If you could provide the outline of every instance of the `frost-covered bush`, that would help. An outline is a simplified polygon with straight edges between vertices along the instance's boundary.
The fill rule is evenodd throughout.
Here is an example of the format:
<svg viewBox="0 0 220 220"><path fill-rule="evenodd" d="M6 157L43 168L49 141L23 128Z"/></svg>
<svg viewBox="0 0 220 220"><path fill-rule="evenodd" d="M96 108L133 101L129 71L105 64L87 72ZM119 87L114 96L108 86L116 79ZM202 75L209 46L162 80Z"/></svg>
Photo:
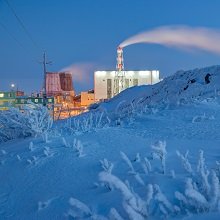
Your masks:
<svg viewBox="0 0 220 220"><path fill-rule="evenodd" d="M66 215L68 218L69 219L83 219L100 220L106 220L108 219L101 215L99 215L93 212L87 205L80 201L76 199L71 197L69 200L69 203L71 207Z"/></svg>
<svg viewBox="0 0 220 220"><path fill-rule="evenodd" d="M73 149L74 148L76 152L78 157L84 157L85 155L83 152L83 145L81 141L76 139L74 139L73 145Z"/></svg>
<svg viewBox="0 0 220 220"><path fill-rule="evenodd" d="M142 167L145 173L146 174L147 174L152 171L152 169L150 161L145 157L144 160L143 164L142 162Z"/></svg>
<svg viewBox="0 0 220 220"><path fill-rule="evenodd" d="M32 103L26 106L23 113L19 109L15 108L10 108L9 110L5 111L0 111L0 142L9 140L17 138L32 136L37 136L43 133L48 131L52 126L53 121L49 113L47 108L41 105L33 104Z"/></svg>
<svg viewBox="0 0 220 220"><path fill-rule="evenodd" d="M174 207L163 193L162 193L160 188L159 185L155 184L154 187L155 191L155 195L154 199L158 202L158 207L160 212L165 216L166 216L170 213L173 213L175 209L174 208Z"/></svg>
<svg viewBox="0 0 220 220"><path fill-rule="evenodd" d="M157 173L153 173L154 169L148 159L138 153L136 154L135 159L131 160L129 158L124 152L120 152L121 157L127 166L123 172L123 168L118 172L117 167L117 163L114 163L116 167L112 171L113 164L106 159L100 160L103 171L99 173L99 179L101 183L96 185L98 187L105 187L109 190L108 195L109 199L117 200L117 210L113 207L109 207L109 213L107 218L113 220L120 220L125 219L132 220L136 219L140 220L151 219L178 219L188 215L199 213L205 213L213 211L220 211L220 189L219 178L214 170L210 171L206 166L203 151L199 152L198 162L197 167L191 165L188 159L188 150L184 155L177 151L177 155L184 168L185 173L175 175L174 171L172 169L171 172L173 177L172 179L166 175L161 175ZM81 219L85 218L92 219L105 219L105 217L94 214L94 212L84 204L75 199L70 200L71 208L67 214L75 219ZM163 167L165 168L165 164L166 146L165 142L157 142L153 147L155 155L160 159ZM163 183L163 180L168 180L169 182ZM117 175L113 174L115 170L118 174ZM126 168L128 168L129 172L126 172ZM136 178L130 178L131 175Z"/></svg>
<svg viewBox="0 0 220 220"><path fill-rule="evenodd" d="M178 151L176 151L177 156L181 159L182 164L184 168L188 173L193 174L193 172L190 162L188 161L188 157L189 151L186 151L185 155L182 154Z"/></svg>
<svg viewBox="0 0 220 220"><path fill-rule="evenodd" d="M137 181L138 182L142 185L144 185L144 182L138 172L136 172L130 160L127 155L123 152L120 152L122 158L128 166L130 170L129 173L130 174L134 176Z"/></svg>
<svg viewBox="0 0 220 220"><path fill-rule="evenodd" d="M205 160L202 149L201 151L200 149L199 154L199 158L197 168L197 184L200 191L207 197L209 195L210 191L210 186L208 178L210 173L206 166L205 161Z"/></svg>
<svg viewBox="0 0 220 220"><path fill-rule="evenodd" d="M191 212L197 212L195 213L214 211L219 211L220 199L220 189L219 180L217 176L215 171L210 172L207 167L205 163L204 155L202 150L199 150L199 157L198 161L197 170L193 171L191 167L190 172L192 174L192 178L186 178L185 190L183 193L175 192L175 196L180 204L181 210L185 210L186 213ZM183 164L188 173L189 169L186 169L186 164L186 160Z"/></svg>
<svg viewBox="0 0 220 220"><path fill-rule="evenodd" d="M152 197L152 191L151 193L152 188L150 187L147 189L149 190L148 195L147 201L145 201L139 197L139 195L133 192L128 188L124 182L123 182L117 177L109 173L105 172L101 172L99 175L100 180L107 183L112 185L121 192L121 193L123 197L123 206L125 210L125 211L129 217L129 219L146 219L148 215L148 210L147 206L148 206L147 202L149 203Z"/></svg>
<svg viewBox="0 0 220 220"><path fill-rule="evenodd" d="M110 125L111 123L111 121L107 114L104 110L102 111L92 112L92 111L78 116L76 117L71 118L67 120L66 121L61 128L62 131L67 132L71 134L83 132L90 132L96 130L96 129L105 127Z"/></svg>
<svg viewBox="0 0 220 220"><path fill-rule="evenodd" d="M159 141L157 142L153 145L151 147L153 151L153 157L160 159L162 168L163 174L165 174L166 168L166 153L167 155L166 148L166 142L164 141Z"/></svg>
<svg viewBox="0 0 220 220"><path fill-rule="evenodd" d="M113 163L112 163L105 158L102 160L100 160L101 167L102 167L105 172L110 173L111 173L114 166Z"/></svg>

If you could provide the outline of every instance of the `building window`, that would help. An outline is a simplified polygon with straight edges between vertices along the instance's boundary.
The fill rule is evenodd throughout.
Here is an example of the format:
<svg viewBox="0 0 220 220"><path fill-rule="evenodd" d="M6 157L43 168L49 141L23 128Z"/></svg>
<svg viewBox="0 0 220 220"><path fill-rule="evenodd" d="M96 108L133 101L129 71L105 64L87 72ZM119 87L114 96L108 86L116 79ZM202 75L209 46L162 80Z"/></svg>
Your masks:
<svg viewBox="0 0 220 220"><path fill-rule="evenodd" d="M112 79L107 79L107 97L108 99L112 97Z"/></svg>
<svg viewBox="0 0 220 220"><path fill-rule="evenodd" d="M36 102L34 103L38 103L38 99L33 100Z"/></svg>
<svg viewBox="0 0 220 220"><path fill-rule="evenodd" d="M129 88L129 79L125 79L125 89Z"/></svg>
<svg viewBox="0 0 220 220"><path fill-rule="evenodd" d="M3 98L4 97L4 93L0 93L0 98Z"/></svg>
<svg viewBox="0 0 220 220"><path fill-rule="evenodd" d="M119 85L118 87L119 83L119 79L115 79L114 82L114 95L119 93Z"/></svg>
<svg viewBox="0 0 220 220"><path fill-rule="evenodd" d="M133 86L137 86L138 84L138 79L133 79Z"/></svg>

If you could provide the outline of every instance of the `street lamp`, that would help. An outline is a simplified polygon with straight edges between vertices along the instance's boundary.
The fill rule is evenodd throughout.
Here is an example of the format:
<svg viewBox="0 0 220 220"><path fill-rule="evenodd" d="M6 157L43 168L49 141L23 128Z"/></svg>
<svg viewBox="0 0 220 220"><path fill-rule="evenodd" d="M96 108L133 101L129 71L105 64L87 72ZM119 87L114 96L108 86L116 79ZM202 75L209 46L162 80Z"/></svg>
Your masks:
<svg viewBox="0 0 220 220"><path fill-rule="evenodd" d="M13 82L11 85L11 90L13 91L15 87L15 84Z"/></svg>

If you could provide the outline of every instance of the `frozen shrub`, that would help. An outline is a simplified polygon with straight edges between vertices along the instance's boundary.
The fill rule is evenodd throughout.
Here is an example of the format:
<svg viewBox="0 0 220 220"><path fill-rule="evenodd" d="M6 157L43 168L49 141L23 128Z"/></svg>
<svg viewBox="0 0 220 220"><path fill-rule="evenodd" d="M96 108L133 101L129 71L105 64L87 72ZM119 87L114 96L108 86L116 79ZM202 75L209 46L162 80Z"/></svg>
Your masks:
<svg viewBox="0 0 220 220"><path fill-rule="evenodd" d="M147 187L146 203L146 212L147 216L150 216L150 204L152 200L153 202L154 196L154 191L153 186L152 184L148 184Z"/></svg>
<svg viewBox="0 0 220 220"><path fill-rule="evenodd" d="M21 160L21 159L20 155L16 155L17 158L20 162Z"/></svg>
<svg viewBox="0 0 220 220"><path fill-rule="evenodd" d="M76 152L78 157L84 157L85 155L83 152L83 145L80 140L74 139L73 145L73 149L74 148Z"/></svg>
<svg viewBox="0 0 220 220"><path fill-rule="evenodd" d="M66 140L63 136L62 138L62 142L63 146L67 147L68 149L69 146L69 142L68 144Z"/></svg>
<svg viewBox="0 0 220 220"><path fill-rule="evenodd" d="M213 171L211 172L211 176L210 193L210 204L209 202L211 210L215 210L219 211L220 194L219 181L219 180L215 172Z"/></svg>
<svg viewBox="0 0 220 220"><path fill-rule="evenodd" d="M140 156L140 155L141 154L137 153L135 158L134 161L135 162L140 162L141 161Z"/></svg>
<svg viewBox="0 0 220 220"><path fill-rule="evenodd" d="M113 163L112 163L105 158L102 160L100 160L101 165L104 171L108 173L111 173L114 166Z"/></svg>
<svg viewBox="0 0 220 220"><path fill-rule="evenodd" d="M188 178L186 181L186 184L184 193L176 192L175 191L175 196L179 201L182 211L182 213L184 209L186 213L190 211L191 212L197 212L197 213L201 212L218 211L219 209L220 191L219 180L217 176L215 171L212 171L210 176L210 173L205 164L205 162L204 155L202 150L199 151L199 156L197 168L197 172L193 172L192 178ZM181 155L182 158L186 158L188 157L185 157ZM183 160L186 161L185 159Z"/></svg>
<svg viewBox="0 0 220 220"><path fill-rule="evenodd" d="M192 179L188 178L186 182L186 184L185 195L191 207L192 209L193 207L193 211L199 212L203 212L208 210L208 206L209 206L208 202L204 196L198 191L194 187L192 181Z"/></svg>
<svg viewBox="0 0 220 220"><path fill-rule="evenodd" d="M123 206L130 220L136 219L139 220L145 220L145 218L139 213L134 210L131 205L125 202L123 202Z"/></svg>
<svg viewBox="0 0 220 220"><path fill-rule="evenodd" d="M130 173L134 174L135 172L134 168L130 160L124 152L120 152L122 159L123 159L130 169Z"/></svg>
<svg viewBox="0 0 220 220"><path fill-rule="evenodd" d="M153 157L155 157L159 159L160 159L162 168L163 174L165 174L166 166L166 153L167 155L166 148L166 142L164 141L159 141L157 142L153 145L151 147L153 151Z"/></svg>
<svg viewBox="0 0 220 220"><path fill-rule="evenodd" d="M122 158L126 163L130 169L129 173L133 175L134 175L134 176L137 181L138 182L142 185L144 185L144 182L140 176L139 173L136 172L130 160L124 152L120 152Z"/></svg>
<svg viewBox="0 0 220 220"><path fill-rule="evenodd" d="M197 171L198 175L197 176L197 180L198 184L197 184L200 191L207 197L209 195L210 189L210 185L208 179L209 175L209 171L206 166L205 164L205 160L203 155L203 151L201 149L199 152L199 158L197 167Z"/></svg>
<svg viewBox="0 0 220 220"><path fill-rule="evenodd" d="M142 167L145 173L146 174L147 174L152 171L151 164L149 160L145 157L144 160L144 162L142 162Z"/></svg>
<svg viewBox="0 0 220 220"><path fill-rule="evenodd" d="M71 204L72 209L70 209L68 215L72 217L77 219L78 217L78 219L83 218L88 218L92 216L92 212L89 207L82 202L74 198L70 198L69 201L70 206Z"/></svg>
<svg viewBox="0 0 220 220"><path fill-rule="evenodd" d="M70 133L77 132L88 132L96 130L97 128L101 128L110 125L111 121L108 116L106 112L106 111L102 110L104 111L90 112L86 113L78 117L70 119L68 123L66 123L65 128L66 129L70 131Z"/></svg>
<svg viewBox="0 0 220 220"><path fill-rule="evenodd" d="M111 208L109 215L110 220L123 220L123 219L115 208Z"/></svg>
<svg viewBox="0 0 220 220"><path fill-rule="evenodd" d="M46 132L42 134L42 138L45 143L49 143L50 142L48 137L48 133Z"/></svg>
<svg viewBox="0 0 220 220"><path fill-rule="evenodd" d="M216 161L216 169L215 167L216 173L217 175L220 180L220 161Z"/></svg>
<svg viewBox="0 0 220 220"><path fill-rule="evenodd" d="M111 174L105 172L101 172L99 175L99 179L103 182L107 182L107 183L112 185L122 193L123 199L123 206L130 219L145 219L148 215L147 209L146 205L147 206L146 202L139 197L136 193L132 192L131 191L126 185L126 184L122 182L119 178ZM134 218L134 217L138 217L139 218Z"/></svg>
<svg viewBox="0 0 220 220"><path fill-rule="evenodd" d="M184 168L189 174L193 174L193 172L190 162L188 160L188 155L189 151L186 151L185 155L182 154L178 151L176 151L177 156L181 159L182 164Z"/></svg>
<svg viewBox="0 0 220 220"><path fill-rule="evenodd" d="M186 208L186 207L188 204L187 198L181 193L177 191L175 193L175 197L178 201L179 199L180 205L180 206L182 209Z"/></svg>
<svg viewBox="0 0 220 220"><path fill-rule="evenodd" d="M91 210L87 205L80 201L74 198L70 198L69 201L70 206L71 204L71 210L70 208L67 214L68 219L83 219L100 220L108 220L108 219L101 215L98 215Z"/></svg>
<svg viewBox="0 0 220 220"><path fill-rule="evenodd" d="M155 196L154 200L155 198L156 202L157 200L160 206L160 210L163 214L167 215L169 213L175 212L174 211L173 205L169 202L167 198L161 191L159 186L155 184L154 187L156 194L155 192Z"/></svg>
<svg viewBox="0 0 220 220"><path fill-rule="evenodd" d="M30 105L26 105L24 111L24 112L19 111L19 109L15 108L11 108L7 111L0 111L0 142L10 140L12 139L25 137L32 136L37 136L44 133L44 132L48 132L49 130L52 126L53 121L49 113L47 108L41 105L39 105L31 103Z"/></svg>

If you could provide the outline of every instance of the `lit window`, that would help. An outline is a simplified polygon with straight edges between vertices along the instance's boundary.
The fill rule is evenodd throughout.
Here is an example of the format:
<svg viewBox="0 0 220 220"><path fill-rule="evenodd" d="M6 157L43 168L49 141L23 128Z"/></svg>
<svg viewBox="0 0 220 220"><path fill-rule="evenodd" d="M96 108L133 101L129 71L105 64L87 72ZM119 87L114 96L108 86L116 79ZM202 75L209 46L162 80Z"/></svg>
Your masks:
<svg viewBox="0 0 220 220"><path fill-rule="evenodd" d="M48 99L48 102L52 102L52 99Z"/></svg>
<svg viewBox="0 0 220 220"><path fill-rule="evenodd" d="M38 103L38 99L35 99L35 103Z"/></svg>
<svg viewBox="0 0 220 220"><path fill-rule="evenodd" d="M4 93L0 93L0 98L4 97Z"/></svg>

